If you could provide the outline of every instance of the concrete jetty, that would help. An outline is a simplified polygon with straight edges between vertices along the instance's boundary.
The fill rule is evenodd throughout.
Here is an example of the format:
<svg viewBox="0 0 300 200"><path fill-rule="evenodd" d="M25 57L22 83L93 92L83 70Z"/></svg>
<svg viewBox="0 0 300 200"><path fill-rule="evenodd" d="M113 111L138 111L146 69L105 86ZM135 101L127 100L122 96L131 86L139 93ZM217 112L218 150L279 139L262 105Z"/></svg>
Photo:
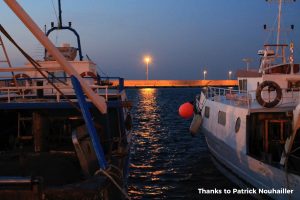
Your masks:
<svg viewBox="0 0 300 200"><path fill-rule="evenodd" d="M125 87L134 87L138 88L153 87L194 87L213 86L225 86L223 87L230 86L237 86L237 80L125 80L124 83ZM115 82L112 83L115 85Z"/></svg>

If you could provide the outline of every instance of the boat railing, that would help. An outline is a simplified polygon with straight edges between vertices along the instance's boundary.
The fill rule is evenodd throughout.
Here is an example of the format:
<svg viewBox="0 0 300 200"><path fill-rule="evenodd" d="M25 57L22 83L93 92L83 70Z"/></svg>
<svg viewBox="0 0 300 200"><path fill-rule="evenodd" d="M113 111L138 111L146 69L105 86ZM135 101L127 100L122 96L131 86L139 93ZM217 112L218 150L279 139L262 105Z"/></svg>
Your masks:
<svg viewBox="0 0 300 200"><path fill-rule="evenodd" d="M221 87L208 87L204 89L203 88L205 95L206 93L206 98L213 99L211 100L232 104L234 104L238 106L246 106L249 108L247 109L253 108L258 106L258 104L256 98L256 90L252 90L248 91L240 90L233 89L232 87L227 88ZM287 106L291 105L295 105L295 103L299 102L300 92L300 90L298 89L282 88L282 92L281 103L278 105L287 105Z"/></svg>
<svg viewBox="0 0 300 200"><path fill-rule="evenodd" d="M54 78L50 78L47 80L43 78L18 78L15 83L14 79L0 79L0 97L2 101L5 100L9 103L13 100L19 99L23 99L28 98L34 96L38 96L38 91L43 91L44 96L56 96L56 101L60 103L62 95L52 84L49 84L49 80L65 95L71 95L75 94L69 77L56 77ZM99 95L104 96L107 102L110 95L119 95L123 91L124 87L124 79L119 77L105 77L95 82L95 80L89 77L84 77L89 83L90 88L95 91ZM37 84L40 82L41 84Z"/></svg>

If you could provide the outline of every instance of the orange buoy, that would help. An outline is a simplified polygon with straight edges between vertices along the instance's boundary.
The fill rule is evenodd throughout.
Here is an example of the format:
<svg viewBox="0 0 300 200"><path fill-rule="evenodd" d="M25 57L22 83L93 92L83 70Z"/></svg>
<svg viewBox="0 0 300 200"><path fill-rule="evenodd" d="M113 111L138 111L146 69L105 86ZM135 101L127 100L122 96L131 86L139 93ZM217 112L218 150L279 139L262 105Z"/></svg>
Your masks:
<svg viewBox="0 0 300 200"><path fill-rule="evenodd" d="M187 119L191 118L193 116L194 112L194 107L192 103L188 102L187 102L183 104L179 107L179 114L182 118Z"/></svg>

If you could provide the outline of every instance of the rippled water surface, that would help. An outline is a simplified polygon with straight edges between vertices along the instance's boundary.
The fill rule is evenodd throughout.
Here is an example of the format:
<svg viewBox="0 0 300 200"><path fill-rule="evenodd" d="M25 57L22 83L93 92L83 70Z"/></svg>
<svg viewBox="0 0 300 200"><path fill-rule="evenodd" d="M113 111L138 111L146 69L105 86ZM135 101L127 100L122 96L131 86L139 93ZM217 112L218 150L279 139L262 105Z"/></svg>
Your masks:
<svg viewBox="0 0 300 200"><path fill-rule="evenodd" d="M206 196L206 198L198 194L198 188L232 188L235 186L227 180L215 167L212 162L206 145L204 136L200 134L195 137L191 137L188 130L191 120L183 120L178 115L178 107L183 103L194 99L195 95L199 93L201 89L191 88L162 88L158 89L149 88L145 89L127 89L128 98L133 101L134 107L132 110L134 125L134 129L132 141L130 175L129 182L129 195L134 199L224 199L224 196Z"/></svg>

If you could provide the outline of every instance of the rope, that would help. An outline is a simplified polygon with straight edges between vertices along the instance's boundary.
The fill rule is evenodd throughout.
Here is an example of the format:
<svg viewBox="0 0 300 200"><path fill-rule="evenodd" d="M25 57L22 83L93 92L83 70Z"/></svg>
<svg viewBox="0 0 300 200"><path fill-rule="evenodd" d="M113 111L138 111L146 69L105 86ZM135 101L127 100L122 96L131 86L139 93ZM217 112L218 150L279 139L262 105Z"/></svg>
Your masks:
<svg viewBox="0 0 300 200"><path fill-rule="evenodd" d="M53 0L51 0L52 4L52 5L56 19L57 23L59 23L59 19L56 8L55 7ZM58 33L60 32L56 31L55 38L55 43L57 46L58 42Z"/></svg>
<svg viewBox="0 0 300 200"><path fill-rule="evenodd" d="M0 42L2 46L3 52L6 59L7 63L10 68L12 68L12 66L6 50L4 43L0 34ZM15 76L14 72L13 71L11 72L15 86L18 87L18 84L16 79Z"/></svg>
<svg viewBox="0 0 300 200"><path fill-rule="evenodd" d="M95 174L96 175L99 173L101 173L107 177L119 190L124 196L126 199L130 200L130 198L126 192L124 190L114 179L109 173L102 169L100 169L96 171Z"/></svg>
<svg viewBox="0 0 300 200"><path fill-rule="evenodd" d="M57 22L58 20L58 18L57 11L54 4L53 0L51 0L52 4L52 5Z"/></svg>
<svg viewBox="0 0 300 200"><path fill-rule="evenodd" d="M50 79L40 70L41 65L38 63L25 52L13 39L6 31L2 25L0 23L0 30L13 45L21 52L24 56L34 67L50 84L52 86L66 99L69 103L81 113L81 110L77 107L75 103L70 100L52 81L51 83ZM51 74L50 72L49 74ZM53 76L54 78L54 75Z"/></svg>
<svg viewBox="0 0 300 200"><path fill-rule="evenodd" d="M123 172L116 166L111 164L110 167L113 168L120 173L120 175L124 176L123 175Z"/></svg>
<svg viewBox="0 0 300 200"><path fill-rule="evenodd" d="M99 69L101 73L107 77L109 76L98 66L100 65L96 65L97 68ZM86 55L87 59L90 61L92 61L92 58L91 60L87 54Z"/></svg>

